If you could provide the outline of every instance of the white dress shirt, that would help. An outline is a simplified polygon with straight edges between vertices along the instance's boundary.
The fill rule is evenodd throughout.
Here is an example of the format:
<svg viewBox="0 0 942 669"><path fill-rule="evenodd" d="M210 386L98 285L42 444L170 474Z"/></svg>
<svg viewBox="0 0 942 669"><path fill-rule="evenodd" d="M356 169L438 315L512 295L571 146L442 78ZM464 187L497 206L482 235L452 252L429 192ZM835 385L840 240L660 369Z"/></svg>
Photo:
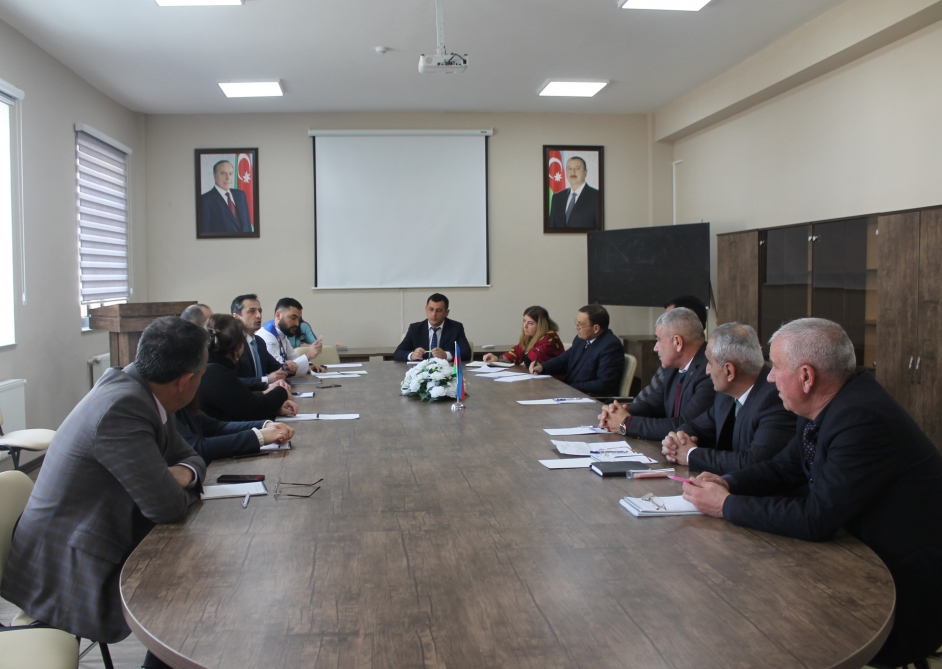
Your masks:
<svg viewBox="0 0 942 669"><path fill-rule="evenodd" d="M297 375L307 374L310 368L310 364L306 355L295 356L295 351L288 340L286 335L276 326L275 327L278 337L273 336L268 330L263 327L256 334L265 341L268 351L277 361L283 365L286 359L294 361L298 366ZM283 357L281 350L286 351Z"/></svg>
<svg viewBox="0 0 942 669"><path fill-rule="evenodd" d="M168 419L168 414L157 397L152 394L157 407L162 424L166 426ZM191 489L196 486L199 479L199 476L195 468L188 464L180 462L177 466L183 466L189 469L193 472L193 478L187 486L187 489Z"/></svg>
<svg viewBox="0 0 942 669"><path fill-rule="evenodd" d="M435 327L431 325L431 323L427 321L428 338L429 346L431 346L431 341L432 337ZM438 326L438 347L441 348L441 341L442 333L444 325L444 320L441 325ZM449 362L452 361L454 357L453 353L446 350L446 357Z"/></svg>

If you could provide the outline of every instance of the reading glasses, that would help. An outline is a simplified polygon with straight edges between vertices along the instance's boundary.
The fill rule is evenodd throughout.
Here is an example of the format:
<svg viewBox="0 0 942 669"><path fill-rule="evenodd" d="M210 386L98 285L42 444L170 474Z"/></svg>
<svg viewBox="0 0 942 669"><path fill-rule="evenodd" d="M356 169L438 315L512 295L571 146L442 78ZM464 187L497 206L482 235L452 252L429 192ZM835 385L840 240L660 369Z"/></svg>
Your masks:
<svg viewBox="0 0 942 669"><path fill-rule="evenodd" d="M312 483L304 483L284 482L280 476L276 480L275 488L273 496L308 498L312 497L320 488L317 484L321 483L324 479L322 478ZM281 487L291 487L289 486L300 487L309 487L316 486L313 491L307 494L303 494L290 492L283 492Z"/></svg>

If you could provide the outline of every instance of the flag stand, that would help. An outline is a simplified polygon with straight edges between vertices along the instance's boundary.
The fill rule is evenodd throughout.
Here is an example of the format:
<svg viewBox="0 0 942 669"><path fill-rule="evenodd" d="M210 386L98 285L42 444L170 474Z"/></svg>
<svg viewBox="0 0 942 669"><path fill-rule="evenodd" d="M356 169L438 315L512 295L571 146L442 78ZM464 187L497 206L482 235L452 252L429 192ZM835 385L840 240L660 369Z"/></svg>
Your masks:
<svg viewBox="0 0 942 669"><path fill-rule="evenodd" d="M460 349L456 341L454 355L455 365L457 369L457 379L456 400L450 407L453 412L464 410L466 407L462 401L465 397L464 381L463 376L463 367L460 355Z"/></svg>

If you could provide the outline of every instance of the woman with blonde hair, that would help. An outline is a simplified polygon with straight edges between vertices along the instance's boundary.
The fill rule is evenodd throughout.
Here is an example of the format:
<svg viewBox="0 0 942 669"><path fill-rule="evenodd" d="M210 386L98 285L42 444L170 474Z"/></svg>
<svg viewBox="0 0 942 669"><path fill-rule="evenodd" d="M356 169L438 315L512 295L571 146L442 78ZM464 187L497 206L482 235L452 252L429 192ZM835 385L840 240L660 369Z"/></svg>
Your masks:
<svg viewBox="0 0 942 669"><path fill-rule="evenodd" d="M558 326L550 317L546 309L540 306L531 306L524 311L523 318L522 333L518 344L514 346L512 350L502 355L505 361L517 364L523 364L528 366L532 362L542 363L563 353L564 347L558 335ZM499 360L496 355L488 353L482 358L486 362L494 362Z"/></svg>

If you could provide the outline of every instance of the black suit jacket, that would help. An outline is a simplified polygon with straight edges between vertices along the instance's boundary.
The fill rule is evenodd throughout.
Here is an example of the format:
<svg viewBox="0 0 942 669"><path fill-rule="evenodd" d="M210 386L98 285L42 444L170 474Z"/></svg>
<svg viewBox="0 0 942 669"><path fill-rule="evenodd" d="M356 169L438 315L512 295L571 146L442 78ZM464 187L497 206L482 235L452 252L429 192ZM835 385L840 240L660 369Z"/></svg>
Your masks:
<svg viewBox="0 0 942 669"><path fill-rule="evenodd" d="M794 435L797 416L785 410L775 385L767 380L770 369L764 365L738 416L735 415L735 398L723 393L716 393L714 403L706 412L680 426L679 430L698 438L697 448L690 452L688 457L689 467L694 470L710 472L722 475L774 457L785 447Z"/></svg>
<svg viewBox="0 0 942 669"><path fill-rule="evenodd" d="M267 389L267 383L262 381L262 377L272 372L282 369L281 365L268 351L266 342L260 337L255 334L255 341L261 363L262 369L257 372L249 344L244 345L242 355L235 367L236 375L252 390L263 390Z"/></svg>
<svg viewBox="0 0 942 669"><path fill-rule="evenodd" d="M725 477L732 493L724 503L724 517L738 525L811 541L824 541L833 538L842 527L871 547L891 572L897 589L896 616L891 634L875 659L896 667L925 657L942 645L942 542L942 456L907 413L898 405L867 371L851 378L816 419L819 426L812 465L807 471L803 464L802 432L809 421L799 417L794 438L776 457ZM792 496L807 485L806 493Z"/></svg>
<svg viewBox="0 0 942 669"><path fill-rule="evenodd" d="M238 218L234 217L226 201L215 187L201 196L201 231L205 233L228 234L252 232L251 222L245 193L236 189L230 189Z"/></svg>
<svg viewBox="0 0 942 669"><path fill-rule="evenodd" d="M443 323L439 338L438 346L447 352L454 354L456 340L460 348L462 361L471 361L473 353L466 338L463 325L459 322L446 318ZM406 335L394 353L394 359L398 361L408 361L413 351L420 347L429 350L428 320L424 320L410 325Z"/></svg>
<svg viewBox="0 0 942 669"><path fill-rule="evenodd" d="M664 385L660 390L647 393L644 400L637 399L627 408L632 417L626 436L652 440L661 440L685 422L699 416L712 406L716 394L710 377L706 372L707 361L705 355L706 343L704 343L690 363L681 393L681 402L679 416L673 417L675 393L679 370L673 368L666 371L663 379Z"/></svg>
<svg viewBox="0 0 942 669"><path fill-rule="evenodd" d="M543 374L561 376L565 383L587 394L617 396L624 370L624 348L620 338L614 335L611 330L606 330L596 338L594 342L586 347L586 341L578 337L574 339L571 348L560 355L543 363Z"/></svg>
<svg viewBox="0 0 942 669"><path fill-rule="evenodd" d="M277 387L267 393L249 390L237 376L234 370L235 364L230 360L210 352L207 365L198 390L201 410L210 416L220 421L274 420L283 404L289 397L285 388Z"/></svg>
<svg viewBox="0 0 942 669"><path fill-rule="evenodd" d="M549 228L590 229L601 229L600 218L599 191L587 185L577 199L567 223L565 213L571 193L570 187L553 195L549 224Z"/></svg>
<svg viewBox="0 0 942 669"><path fill-rule="evenodd" d="M219 421L201 412L194 414L186 407L175 412L177 430L180 435L207 464L217 459L260 452L260 444L253 428L261 429L265 421L231 422Z"/></svg>

